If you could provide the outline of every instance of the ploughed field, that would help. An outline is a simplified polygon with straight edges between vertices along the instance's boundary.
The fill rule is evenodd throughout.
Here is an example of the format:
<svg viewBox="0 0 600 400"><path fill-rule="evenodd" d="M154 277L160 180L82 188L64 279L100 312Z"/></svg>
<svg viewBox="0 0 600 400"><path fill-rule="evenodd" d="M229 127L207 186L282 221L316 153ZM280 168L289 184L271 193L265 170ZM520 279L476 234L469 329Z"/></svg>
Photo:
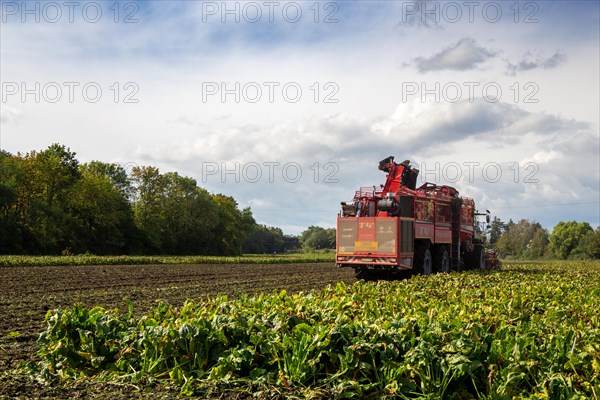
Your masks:
<svg viewBox="0 0 600 400"><path fill-rule="evenodd" d="M522 398L599 398L600 383L600 262L567 261L505 265L502 271L472 271L386 282L357 282L351 269L338 269L331 263L273 264L135 265L0 268L0 398L171 398L190 395L199 398L476 398L499 399Z"/></svg>
<svg viewBox="0 0 600 400"><path fill-rule="evenodd" d="M44 318L48 310L69 308L77 302L90 307L99 306L109 309L117 308L126 312L131 301L137 316L148 312L162 300L178 308L188 299L199 300L204 296L228 295L286 290L290 293L322 288L338 281L353 282L354 278L352 270L336 268L332 263L301 264L231 264L175 265L104 265L0 268L1 277L0 284L0 398L42 398L97 396L104 398L114 398L133 391L136 397L145 395L128 386L79 383L75 385L50 387L32 381L20 374L9 373L23 362L38 361L36 354L39 348L36 342L40 334L46 327ZM164 396L168 398L179 392L166 389Z"/></svg>

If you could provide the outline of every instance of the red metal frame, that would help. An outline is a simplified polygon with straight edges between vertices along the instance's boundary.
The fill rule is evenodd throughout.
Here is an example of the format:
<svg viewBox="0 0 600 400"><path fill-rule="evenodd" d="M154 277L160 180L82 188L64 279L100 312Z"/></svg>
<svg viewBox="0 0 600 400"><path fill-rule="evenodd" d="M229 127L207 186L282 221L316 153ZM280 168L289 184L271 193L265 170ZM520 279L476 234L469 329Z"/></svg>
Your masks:
<svg viewBox="0 0 600 400"><path fill-rule="evenodd" d="M475 211L473 198L461 197L455 188L448 186L440 186L427 182L418 188L412 189L403 184L402 179L404 171L412 172L406 163L396 164L391 157L388 164L380 164L380 169L388 172L385 184L381 185L381 190L377 190L375 186L363 187L356 191L352 202L356 207L356 213L352 216L339 215L337 223L337 235L343 235L345 221L352 220L356 221L356 232L347 232L346 243L352 244L350 236L355 235L354 245L340 246L341 236L339 236L336 248L336 260L339 265L368 265L380 267L393 266L402 269L411 267L414 256L413 252L401 252L402 235L400 229L400 220L407 221L413 224L413 241L429 240L432 244L451 245L453 240L452 229L452 201L457 198L461 198L460 222L457 228L460 242L472 242L475 234ZM377 202L385 198L388 193L392 193L394 201L398 202L401 195L412 198L412 212L410 216L390 216L390 212L378 210ZM377 228L379 221L392 221L394 240L393 251L380 251Z"/></svg>

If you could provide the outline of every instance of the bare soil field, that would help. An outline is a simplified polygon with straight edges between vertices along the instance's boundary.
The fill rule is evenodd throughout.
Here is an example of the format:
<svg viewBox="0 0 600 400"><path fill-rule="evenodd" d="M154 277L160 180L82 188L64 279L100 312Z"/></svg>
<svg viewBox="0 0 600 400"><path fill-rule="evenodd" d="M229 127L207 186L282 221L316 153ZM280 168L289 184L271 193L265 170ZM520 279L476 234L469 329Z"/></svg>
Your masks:
<svg viewBox="0 0 600 400"><path fill-rule="evenodd" d="M262 291L284 290L294 292L318 289L337 281L353 282L355 278L352 269L339 269L331 263L312 264L258 265L240 264L218 265L146 265L54 267L13 267L0 269L2 277L0 281L0 399L83 398L173 398L178 394L173 388L156 386L151 391L126 385L80 381L73 384L49 386L31 379L23 373L14 371L20 364L36 361L37 338L45 328L44 318L48 310L69 307L76 303L81 303L87 306L99 306L109 309L119 308L122 312L127 312L129 301L134 305L134 313L143 313L155 307L161 300L178 307L188 299L196 299L219 294L254 293Z"/></svg>

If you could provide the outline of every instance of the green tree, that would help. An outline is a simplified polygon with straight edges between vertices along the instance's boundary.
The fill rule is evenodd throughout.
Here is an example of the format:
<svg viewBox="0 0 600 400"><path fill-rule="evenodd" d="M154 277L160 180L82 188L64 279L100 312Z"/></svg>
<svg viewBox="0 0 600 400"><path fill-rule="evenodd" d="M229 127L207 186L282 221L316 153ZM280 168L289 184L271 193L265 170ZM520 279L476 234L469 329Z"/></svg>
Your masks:
<svg viewBox="0 0 600 400"><path fill-rule="evenodd" d="M163 176L165 183L165 196L163 204L165 217L162 235L162 245L165 252L172 254L209 254L214 238L212 233L218 222L218 208L207 191L198 187L194 179L181 176L176 173L167 173Z"/></svg>
<svg viewBox="0 0 600 400"><path fill-rule="evenodd" d="M301 245L300 244L300 240L298 236L290 235L284 235L283 239L284 241L284 247L285 251L295 251L299 249Z"/></svg>
<svg viewBox="0 0 600 400"><path fill-rule="evenodd" d="M238 204L233 197L220 194L212 196L213 201L218 207L218 221L214 229L214 241L213 254L224 255L241 255L247 235L251 233L253 227L256 223L249 208L238 210Z"/></svg>
<svg viewBox="0 0 600 400"><path fill-rule="evenodd" d="M134 221L143 234L145 247L148 252L155 253L162 253L162 246L163 230L165 225L166 219L164 207L166 184L164 177L160 173L158 168L150 166L144 166L140 167L133 167L131 175L131 179L134 189L134 201L133 205L134 217Z"/></svg>
<svg viewBox="0 0 600 400"><path fill-rule="evenodd" d="M260 225L256 224L245 240L244 249L244 253L253 254L266 254L281 253L285 251L285 239L283 233L280 228L272 227L268 227L265 225Z"/></svg>
<svg viewBox="0 0 600 400"><path fill-rule="evenodd" d="M89 252L96 254L122 254L127 252L128 239L126 234L131 231L133 223L133 215L131 207L124 193L120 191L108 177L97 173L91 169L83 168L81 178L71 188L68 204L69 218L74 222L69 226L73 234L71 250L78 253Z"/></svg>
<svg viewBox="0 0 600 400"><path fill-rule="evenodd" d="M38 178L46 204L50 207L54 206L58 202L64 202L68 196L69 190L76 181L80 178L79 163L76 158L76 153L67 148L64 145L54 144L36 155L36 166L39 172Z"/></svg>
<svg viewBox="0 0 600 400"><path fill-rule="evenodd" d="M156 167L135 167L132 171L131 179L134 190L134 214L136 224L144 234L147 246L151 252L174 254L203 254L234 255L241 254L245 240L255 224L250 209L239 210L238 205L233 197L222 195L212 195L198 187L195 180L173 172L162 175Z"/></svg>
<svg viewBox="0 0 600 400"><path fill-rule="evenodd" d="M17 254L23 252L19 225L17 208L18 192L17 172L19 160L11 154L5 151L0 150L0 254L12 253Z"/></svg>
<svg viewBox="0 0 600 400"><path fill-rule="evenodd" d="M524 253L524 256L529 259L535 259L544 257L546 253L549 240L549 236L547 230L538 227L534 232L532 239L530 240Z"/></svg>
<svg viewBox="0 0 600 400"><path fill-rule="evenodd" d="M117 188L129 199L133 193L133 187L125 169L119 163L107 163L99 161L93 161L82 165L81 171L90 171L102 176L109 178L112 184Z"/></svg>
<svg viewBox="0 0 600 400"><path fill-rule="evenodd" d="M555 256L562 259L584 257L585 253L582 254L578 247L589 232L593 233L593 230L588 222L582 222L571 221L567 222L559 222L554 228L549 240L549 247Z"/></svg>
<svg viewBox="0 0 600 400"><path fill-rule="evenodd" d="M73 228L77 225L70 213L69 207L72 203L72 189L80 181L81 175L75 153L63 145L53 144L44 151L13 155L3 151L0 160L1 165L0 180L0 204L2 223L0 245L0 251L18 253L35 253L56 254L62 250L70 248L78 237Z"/></svg>
<svg viewBox="0 0 600 400"><path fill-rule="evenodd" d="M577 253L583 256L580 258L600 259L600 225L596 230L592 232L588 232L583 238L576 249L576 253Z"/></svg>
<svg viewBox="0 0 600 400"><path fill-rule="evenodd" d="M331 249L335 248L336 237L334 228L327 229L317 226L309 226L309 228L302 232L300 236L300 241L303 246L312 249Z"/></svg>
<svg viewBox="0 0 600 400"><path fill-rule="evenodd" d="M147 246L151 252L171 254L208 254L217 251L215 243L221 241L221 233L233 231L232 227L223 228L223 232L216 234L217 226L221 223L227 225L227 221L221 219L233 215L234 220L237 214L224 212L206 190L198 187L195 180L172 172L162 175L156 167L134 167L131 179L133 184L134 212L136 224L141 230L146 240ZM230 239L236 241L237 235Z"/></svg>
<svg viewBox="0 0 600 400"><path fill-rule="evenodd" d="M291 243L278 228L268 227L257 228L249 208L240 210L233 196L212 195L198 186L194 179L171 172L163 175L157 168L150 166L133 168L130 177L120 165L94 161L81 165L72 151L63 145L53 144L44 151L13 155L0 150L0 253L55 254L65 250L75 252L114 253L203 254L241 254L248 235L253 231L259 233L261 252L283 251Z"/></svg>
<svg viewBox="0 0 600 400"><path fill-rule="evenodd" d="M499 217L494 217L490 224L490 243L493 247L500 238L507 230L507 226Z"/></svg>
<svg viewBox="0 0 600 400"><path fill-rule="evenodd" d="M21 169L19 176L18 202L21 209L20 223L27 252L50 254L55 254L71 247L75 235L71 227L73 222L67 210L71 188L80 178L79 163L76 158L76 154L63 145L53 144L40 153L32 152L21 158Z"/></svg>
<svg viewBox="0 0 600 400"><path fill-rule="evenodd" d="M546 242L547 233L538 222L529 222L531 221L523 219L517 223L510 220L505 231L495 244L495 247L502 257L511 256L515 258L538 258L544 255L546 248Z"/></svg>

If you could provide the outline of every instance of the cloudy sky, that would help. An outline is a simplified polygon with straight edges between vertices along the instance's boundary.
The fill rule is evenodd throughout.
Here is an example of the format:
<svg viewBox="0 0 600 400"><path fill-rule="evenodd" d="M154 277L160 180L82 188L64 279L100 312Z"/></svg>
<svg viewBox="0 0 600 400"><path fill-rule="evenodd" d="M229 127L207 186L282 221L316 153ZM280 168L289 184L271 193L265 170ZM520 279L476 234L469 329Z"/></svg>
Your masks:
<svg viewBox="0 0 600 400"><path fill-rule="evenodd" d="M599 1L445 2L379 1L216 1L27 2L1 1L0 78L2 83L0 147L12 153L43 149L56 141L71 148L81 161L119 162L126 167L148 165L190 176L211 192L233 195L242 206L250 206L258 222L281 227L286 233L297 234L310 225L334 226L340 201L350 200L356 187L382 184L386 176L377 169L378 161L392 154L400 161L408 159L422 170L420 180L452 185L503 220L529 218L550 229L561 220L589 221L594 227L600 225L599 58Z"/></svg>

